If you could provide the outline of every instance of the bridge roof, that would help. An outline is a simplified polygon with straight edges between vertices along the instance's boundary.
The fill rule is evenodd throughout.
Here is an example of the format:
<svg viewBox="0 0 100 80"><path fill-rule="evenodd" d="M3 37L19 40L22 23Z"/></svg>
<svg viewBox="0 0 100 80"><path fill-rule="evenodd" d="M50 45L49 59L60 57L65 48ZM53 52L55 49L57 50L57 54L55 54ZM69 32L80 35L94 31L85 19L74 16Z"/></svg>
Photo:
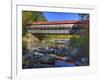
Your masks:
<svg viewBox="0 0 100 80"><path fill-rule="evenodd" d="M29 23L27 24L34 25L46 25L59 24L81 24L88 23L90 21L88 20L67 20L63 21L48 21L36 22Z"/></svg>

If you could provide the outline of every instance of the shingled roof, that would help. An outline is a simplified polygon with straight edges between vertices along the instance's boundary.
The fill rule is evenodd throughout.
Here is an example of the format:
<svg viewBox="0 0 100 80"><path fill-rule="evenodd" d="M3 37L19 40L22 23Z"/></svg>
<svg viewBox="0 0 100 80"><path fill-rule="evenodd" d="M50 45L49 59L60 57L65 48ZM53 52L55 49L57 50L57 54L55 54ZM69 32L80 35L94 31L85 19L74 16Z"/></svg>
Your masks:
<svg viewBox="0 0 100 80"><path fill-rule="evenodd" d="M90 21L88 20L66 20L62 21L47 21L37 22L27 23L31 25L33 24L34 25L44 25L57 24L75 24L88 23Z"/></svg>

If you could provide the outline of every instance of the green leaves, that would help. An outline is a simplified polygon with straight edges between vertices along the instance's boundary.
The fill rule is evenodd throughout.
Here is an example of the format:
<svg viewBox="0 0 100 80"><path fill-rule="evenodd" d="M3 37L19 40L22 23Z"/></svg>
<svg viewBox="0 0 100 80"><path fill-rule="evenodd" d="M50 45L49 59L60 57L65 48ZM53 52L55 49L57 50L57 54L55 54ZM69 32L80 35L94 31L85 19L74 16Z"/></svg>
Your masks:
<svg viewBox="0 0 100 80"><path fill-rule="evenodd" d="M25 28L27 24L28 23L40 21L46 21L45 17L44 17L42 12L30 11L22 11L22 33L24 37L27 32L26 28Z"/></svg>
<svg viewBox="0 0 100 80"><path fill-rule="evenodd" d="M26 36L28 33L26 29L27 24L29 23L41 21L46 21L45 16L44 18L43 13L38 11L39 12L35 11L22 11L22 38L26 38ZM43 34L35 34L32 36L34 36L40 40L41 41L47 36ZM25 49L27 46L27 41L22 41L22 45ZM27 39L29 39L28 37Z"/></svg>
<svg viewBox="0 0 100 80"><path fill-rule="evenodd" d="M89 35L85 35L83 36L82 36L79 38L72 37L70 43L71 46L79 46L89 44Z"/></svg>

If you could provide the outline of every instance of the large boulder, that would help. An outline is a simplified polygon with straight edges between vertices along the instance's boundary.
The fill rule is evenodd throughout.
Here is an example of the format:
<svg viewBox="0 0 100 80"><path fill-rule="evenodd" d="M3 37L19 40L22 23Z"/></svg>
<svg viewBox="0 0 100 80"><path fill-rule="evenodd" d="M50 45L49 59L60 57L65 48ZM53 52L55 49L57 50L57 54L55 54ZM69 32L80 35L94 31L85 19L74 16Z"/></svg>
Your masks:
<svg viewBox="0 0 100 80"><path fill-rule="evenodd" d="M53 64L55 60L55 57L49 56L47 55L42 56L40 59L39 59L41 63L48 64Z"/></svg>

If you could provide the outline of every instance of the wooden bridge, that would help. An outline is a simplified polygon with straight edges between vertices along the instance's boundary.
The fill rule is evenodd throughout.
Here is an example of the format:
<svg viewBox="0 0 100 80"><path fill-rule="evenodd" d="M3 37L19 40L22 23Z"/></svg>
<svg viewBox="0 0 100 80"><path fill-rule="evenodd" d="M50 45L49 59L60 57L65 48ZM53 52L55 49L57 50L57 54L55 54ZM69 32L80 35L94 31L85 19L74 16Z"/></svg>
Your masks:
<svg viewBox="0 0 100 80"><path fill-rule="evenodd" d="M78 20L67 20L65 21L56 21L42 22L38 22L28 23L28 25L26 27L27 31L33 34L40 34L38 33L45 34L79 34L83 32L84 32L83 27L84 26L88 24L90 22L86 20L82 21Z"/></svg>

